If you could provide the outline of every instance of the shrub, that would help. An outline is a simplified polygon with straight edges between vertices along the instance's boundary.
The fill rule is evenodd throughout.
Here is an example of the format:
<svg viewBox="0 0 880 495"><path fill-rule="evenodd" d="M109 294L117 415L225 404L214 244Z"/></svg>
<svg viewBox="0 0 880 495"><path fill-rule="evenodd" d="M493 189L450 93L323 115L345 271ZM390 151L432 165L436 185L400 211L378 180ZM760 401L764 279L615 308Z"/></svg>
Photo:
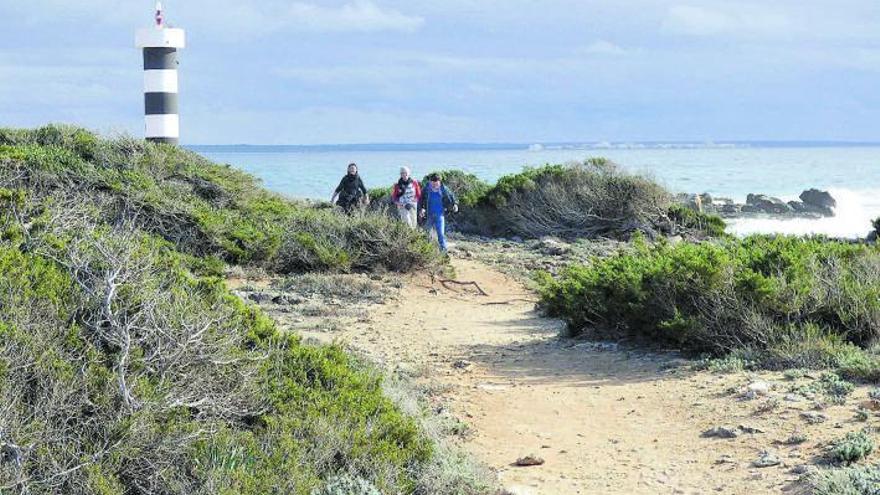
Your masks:
<svg viewBox="0 0 880 495"><path fill-rule="evenodd" d="M589 264L571 266L555 280L546 275L540 280L542 304L551 315L563 317L574 334L590 329L609 337L632 336L681 347L686 350L723 355L734 350L751 352L761 365L773 368L840 366L846 375L868 375L876 368L876 361L857 347L874 341L880 328L880 300L875 296L880 288L880 252L871 247L825 240L758 236L742 240L726 239L715 242L649 245L637 241L632 249L607 258L592 260Z"/></svg>
<svg viewBox="0 0 880 495"><path fill-rule="evenodd" d="M635 232L643 232L653 236L669 222L666 212L671 204L671 195L650 179L625 173L606 160L592 160L583 164L571 165L550 165L503 177L483 197L479 203L487 220L482 229L492 233L511 234L532 238L550 235L569 237L627 237Z"/></svg>
<svg viewBox="0 0 880 495"><path fill-rule="evenodd" d="M337 476L331 479L321 491L314 492L313 495L381 495L374 485L368 481L358 477L349 475L345 476Z"/></svg>
<svg viewBox="0 0 880 495"><path fill-rule="evenodd" d="M305 248L330 269L370 269L381 265L392 248L377 254L372 242L398 227L369 216L355 219L304 208L262 190L248 177L172 147L121 139L88 145L89 139L56 127L42 131L0 131L0 314L0 492L35 494L242 494L285 493L311 495L347 475L383 493L415 493L439 463L434 442L421 425L383 394L383 377L336 346L304 346L296 336L281 334L267 316L231 294L223 283L221 258L273 263L281 242L299 243L288 222L308 221L315 243ZM408 269L437 254L411 230L404 237L396 236L395 268ZM344 252L326 242L341 232L345 234ZM260 228L271 219L281 220L267 229ZM363 237L348 231L364 228Z"/></svg>
<svg viewBox="0 0 880 495"><path fill-rule="evenodd" d="M694 232L700 235L711 237L720 237L725 236L726 224L722 218L716 215L711 215L700 212L681 204L673 204L668 211L668 216L674 226L679 230L686 232Z"/></svg>
<svg viewBox="0 0 880 495"><path fill-rule="evenodd" d="M401 222L383 215L368 213L344 216L332 211L306 210L296 213L285 227L280 249L272 268L281 273L299 273L315 271L329 271L342 272L379 270L399 272L406 272L440 262L438 252L428 240L423 231L411 229Z"/></svg>
<svg viewBox="0 0 880 495"><path fill-rule="evenodd" d="M808 480L811 495L880 495L880 466L854 466L850 467L822 470L810 476Z"/></svg>
<svg viewBox="0 0 880 495"><path fill-rule="evenodd" d="M828 453L831 460L840 463L849 464L865 458L873 452L874 446L873 439L864 431L846 433L845 437L835 442L831 447Z"/></svg>
<svg viewBox="0 0 880 495"><path fill-rule="evenodd" d="M482 198L490 189L490 185L475 175L459 170L450 169L435 171L426 175L423 179L423 184L427 185L429 181L428 177L435 173L440 175L444 184L454 192L462 208L474 208Z"/></svg>
<svg viewBox="0 0 880 495"><path fill-rule="evenodd" d="M29 190L40 199L59 195L69 197L79 194L79 200L100 208L95 217L111 218L136 212L138 227L172 242L179 250L198 256L215 256L227 262L268 267L286 265L279 258L282 242L309 253L311 261L305 266L317 266L324 270L368 270L398 263L392 260L378 260L370 250L368 237L345 233L350 242L343 248L326 244L326 240L341 233L331 231L346 223L339 213L330 211L319 213L313 208L294 203L264 189L255 178L228 166L214 164L200 156L177 147L152 144L128 138L104 140L82 129L59 126L49 126L32 131L0 129L0 179L6 178L10 187ZM369 233L384 239L402 234L396 223L376 221L369 222ZM431 251L405 252L406 269L423 266L431 261ZM306 223L310 228L291 243L291 229ZM425 248L420 244L406 240L399 247L404 251L411 247ZM345 252L348 246L363 250L356 253Z"/></svg>
<svg viewBox="0 0 880 495"><path fill-rule="evenodd" d="M372 188L368 190L368 195L371 205L376 204L390 204L391 198L391 187L380 187L378 188Z"/></svg>

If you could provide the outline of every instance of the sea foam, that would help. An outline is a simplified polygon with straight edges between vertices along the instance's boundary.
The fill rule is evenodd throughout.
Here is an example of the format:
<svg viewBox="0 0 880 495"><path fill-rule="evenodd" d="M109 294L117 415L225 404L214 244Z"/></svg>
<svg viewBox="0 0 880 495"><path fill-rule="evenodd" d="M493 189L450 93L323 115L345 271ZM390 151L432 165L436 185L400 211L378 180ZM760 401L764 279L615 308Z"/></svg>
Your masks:
<svg viewBox="0 0 880 495"><path fill-rule="evenodd" d="M855 190L832 187L829 191L837 202L834 217L818 219L800 219L746 218L728 220L728 231L739 236L754 234L770 234L774 233L796 235L822 234L833 237L854 239L864 237L873 229L871 223L873 219L880 217L880 189ZM782 197L787 201L795 198Z"/></svg>

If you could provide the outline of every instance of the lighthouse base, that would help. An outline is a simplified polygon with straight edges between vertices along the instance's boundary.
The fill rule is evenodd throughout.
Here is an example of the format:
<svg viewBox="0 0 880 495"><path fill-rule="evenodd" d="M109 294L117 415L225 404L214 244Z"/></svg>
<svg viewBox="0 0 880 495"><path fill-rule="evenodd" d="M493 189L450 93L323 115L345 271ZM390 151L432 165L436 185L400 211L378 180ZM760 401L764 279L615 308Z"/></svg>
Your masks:
<svg viewBox="0 0 880 495"><path fill-rule="evenodd" d="M167 144L176 146L179 145L179 138L161 137L151 137L146 139L147 141L157 143Z"/></svg>

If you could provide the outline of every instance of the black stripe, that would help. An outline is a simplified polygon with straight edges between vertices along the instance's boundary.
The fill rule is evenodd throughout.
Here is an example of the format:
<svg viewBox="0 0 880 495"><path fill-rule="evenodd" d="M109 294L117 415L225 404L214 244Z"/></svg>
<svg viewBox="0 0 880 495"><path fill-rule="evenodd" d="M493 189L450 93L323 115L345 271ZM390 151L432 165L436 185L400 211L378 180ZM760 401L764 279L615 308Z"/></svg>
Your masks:
<svg viewBox="0 0 880 495"><path fill-rule="evenodd" d="M179 145L179 138L161 137L152 137L145 140L156 143L160 143L174 145Z"/></svg>
<svg viewBox="0 0 880 495"><path fill-rule="evenodd" d="M178 68L177 49L173 48L144 48L144 70L157 70L176 69Z"/></svg>
<svg viewBox="0 0 880 495"><path fill-rule="evenodd" d="M145 93L145 115L179 114L178 103L178 93Z"/></svg>

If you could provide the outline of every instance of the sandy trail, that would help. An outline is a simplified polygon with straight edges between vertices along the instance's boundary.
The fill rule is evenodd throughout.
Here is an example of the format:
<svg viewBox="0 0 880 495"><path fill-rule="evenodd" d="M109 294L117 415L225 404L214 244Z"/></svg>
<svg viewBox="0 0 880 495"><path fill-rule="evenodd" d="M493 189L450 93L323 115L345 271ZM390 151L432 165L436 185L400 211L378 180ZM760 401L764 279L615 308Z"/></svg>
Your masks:
<svg viewBox="0 0 880 495"><path fill-rule="evenodd" d="M811 408L810 402L782 402L781 375L745 376L693 372L672 354L656 354L624 350L615 346L559 338L561 323L535 312L535 295L513 279L473 260L453 259L458 280L476 281L490 296L481 296L472 288L432 284L428 276L408 278L399 296L386 304L373 306L368 318L332 334L332 340L341 340L379 361L411 372L440 393L446 408L471 427L462 446L498 472L504 487L514 494L753 494L791 492L798 477L790 472L793 466L810 463L826 440L863 425L851 423L852 409L845 405L824 410L829 422L822 425L806 425L799 414ZM736 396L754 378L774 381L774 396L745 401ZM700 438L703 431L721 425L758 427L761 431L727 439ZM757 468L751 465L766 448L774 451L782 461L777 467ZM809 428L810 443L784 447L776 442ZM512 463L525 455L536 455L547 461L542 466L516 467ZM328 333L312 335L327 340Z"/></svg>
<svg viewBox="0 0 880 495"><path fill-rule="evenodd" d="M421 370L422 376L443 390L449 408L473 429L463 446L498 471L505 488L516 494L777 493L793 476L768 475L747 465L766 445L768 439L741 437L732 441L701 439L701 432L718 424L713 419L743 416L729 400L718 397L725 387L724 378L709 374L694 374L670 371L671 357L623 351L597 344L559 339L560 322L539 316L534 307L535 295L516 281L475 261L453 260L458 280L476 281L490 296L481 296L472 288L451 286L447 289L425 277L412 279L396 301L373 309L372 325L347 332L343 337L348 343L389 364ZM533 453L547 461L543 466L513 467L514 460ZM730 455L730 462L717 463L723 454Z"/></svg>

